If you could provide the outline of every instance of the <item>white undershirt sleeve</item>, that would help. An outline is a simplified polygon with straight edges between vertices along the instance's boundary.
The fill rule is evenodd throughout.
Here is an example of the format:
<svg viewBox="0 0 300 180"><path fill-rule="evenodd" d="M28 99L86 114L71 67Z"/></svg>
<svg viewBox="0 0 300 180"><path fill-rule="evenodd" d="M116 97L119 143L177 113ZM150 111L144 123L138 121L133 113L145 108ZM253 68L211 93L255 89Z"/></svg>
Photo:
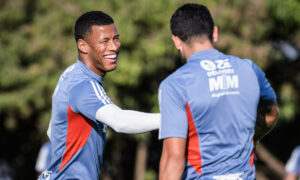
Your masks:
<svg viewBox="0 0 300 180"><path fill-rule="evenodd" d="M51 120L50 120L47 132L47 137L48 135L49 140L51 140Z"/></svg>
<svg viewBox="0 0 300 180"><path fill-rule="evenodd" d="M123 110L117 106L113 104L103 106L97 110L96 115L96 119L101 122L109 126L117 132L124 133L141 133L154 130L159 128L160 126L161 117L159 113L146 113L130 110Z"/></svg>
<svg viewBox="0 0 300 180"><path fill-rule="evenodd" d="M46 167L46 162L48 154L48 153L52 153L48 151L50 150L48 149L44 146L40 149L39 155L38 153L38 157L35 168L36 171L40 172L44 171L44 170Z"/></svg>

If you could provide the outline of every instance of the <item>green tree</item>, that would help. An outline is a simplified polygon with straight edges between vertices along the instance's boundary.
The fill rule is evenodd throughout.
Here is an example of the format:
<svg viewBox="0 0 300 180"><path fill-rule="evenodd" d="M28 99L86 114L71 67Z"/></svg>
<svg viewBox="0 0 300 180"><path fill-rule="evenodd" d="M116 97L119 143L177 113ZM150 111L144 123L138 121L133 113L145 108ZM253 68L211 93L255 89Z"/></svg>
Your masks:
<svg viewBox="0 0 300 180"><path fill-rule="evenodd" d="M51 115L51 97L59 76L65 68L77 60L77 51L73 33L73 27L76 19L84 12L92 10L102 10L113 17L119 31L122 44L117 70L106 75L104 82L104 87L113 102L125 109L133 109L150 112L158 112L157 91L160 82L169 74L181 65L178 54L175 49L170 38L169 21L172 14L179 6L188 1L170 0L155 1L147 0L113 0L107 1L61 0L1 0L0 5L0 137L0 158L8 161L16 171L16 179L30 179L35 177L34 166L40 144L47 139L46 132ZM289 137L300 137L299 130L299 97L298 93L300 89L299 56L291 62L279 42L286 42L298 49L300 48L300 2L296 0L269 0L265 1L251 0L219 0L205 1L190 1L199 2L208 6L211 11L219 30L220 36L217 48L224 52L253 60L265 71L277 94L281 113L280 121L274 131L262 141L280 160L285 161L291 150L300 141ZM111 179L139 179L133 168L134 164L144 164L145 173L145 179L155 179L157 175L161 144L157 139L157 132L134 135L117 134L109 129L107 147L104 157L103 175ZM139 158L134 161L137 152ZM284 140L283 145L279 142Z"/></svg>

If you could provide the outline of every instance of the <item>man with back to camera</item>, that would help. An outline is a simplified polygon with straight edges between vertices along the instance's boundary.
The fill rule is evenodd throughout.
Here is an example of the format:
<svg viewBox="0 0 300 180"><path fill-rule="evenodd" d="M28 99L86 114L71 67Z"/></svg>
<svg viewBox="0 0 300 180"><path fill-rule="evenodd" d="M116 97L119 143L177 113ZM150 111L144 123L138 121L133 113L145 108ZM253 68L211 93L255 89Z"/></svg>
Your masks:
<svg viewBox="0 0 300 180"><path fill-rule="evenodd" d="M211 180L244 180L255 179L255 168L253 163L254 155L254 141L258 140L274 127L279 111L276 102L276 96L262 70L251 61L224 54L215 49L214 44L218 38L218 33L208 9L204 5L192 4L186 4L176 10L170 21L173 42L186 63L162 82L159 89L159 94L161 117L160 139L163 139L163 148L160 162L159 175L160 180L196 179Z"/></svg>
<svg viewBox="0 0 300 180"><path fill-rule="evenodd" d="M77 20L75 26L75 38L78 50L78 61L74 64L68 67L60 77L52 98L52 115L48 132L52 144L53 154L51 164L48 169L43 172L39 179L79 179L94 180L99 178L103 155L103 151L106 140L106 124L118 132L129 133L140 133L158 129L160 124L160 114L145 113L121 109L112 103L102 87L103 78L107 72L114 70L116 66L120 45L119 35L113 20L110 16L100 11L91 11L80 16Z"/></svg>

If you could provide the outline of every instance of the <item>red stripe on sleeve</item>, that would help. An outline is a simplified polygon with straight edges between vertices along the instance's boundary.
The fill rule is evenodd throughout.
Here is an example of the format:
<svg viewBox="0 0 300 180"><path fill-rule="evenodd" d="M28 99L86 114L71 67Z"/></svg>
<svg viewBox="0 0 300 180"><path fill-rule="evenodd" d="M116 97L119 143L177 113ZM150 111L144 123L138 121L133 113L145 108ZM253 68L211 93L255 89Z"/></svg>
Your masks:
<svg viewBox="0 0 300 180"><path fill-rule="evenodd" d="M95 122L71 110L70 105L69 104L68 109L67 115L68 121L68 127L66 143L66 149L64 153L62 163L59 169L60 172L62 168L63 168L78 151L84 146L88 139L94 123Z"/></svg>
<svg viewBox="0 0 300 180"><path fill-rule="evenodd" d="M202 161L201 157L200 152L199 140L198 135L194 122L190 108L190 107L187 101L186 106L186 107L188 122L188 132L187 149L186 158L189 164L194 167L194 170L202 175L201 165L202 167Z"/></svg>

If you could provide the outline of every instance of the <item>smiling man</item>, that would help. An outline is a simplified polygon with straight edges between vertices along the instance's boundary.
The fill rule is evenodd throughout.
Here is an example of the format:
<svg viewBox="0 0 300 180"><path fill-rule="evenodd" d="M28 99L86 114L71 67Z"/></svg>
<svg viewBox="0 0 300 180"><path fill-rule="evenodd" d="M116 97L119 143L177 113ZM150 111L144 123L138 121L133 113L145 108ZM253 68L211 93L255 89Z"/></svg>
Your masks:
<svg viewBox="0 0 300 180"><path fill-rule="evenodd" d="M106 126L109 126L118 132L129 133L140 133L158 129L160 122L160 114L145 113L129 110L122 110L118 106L114 105L102 87L103 78L107 72L114 70L117 66L117 59L121 43L120 44L119 35L113 20L110 16L100 11L92 11L84 14L77 19L75 26L75 38L78 49L78 59L76 63L67 68L60 77L52 98L52 115L48 132L52 146L52 161L50 166L43 173L39 178L44 179L79 179L94 180L99 178L106 138Z"/></svg>

